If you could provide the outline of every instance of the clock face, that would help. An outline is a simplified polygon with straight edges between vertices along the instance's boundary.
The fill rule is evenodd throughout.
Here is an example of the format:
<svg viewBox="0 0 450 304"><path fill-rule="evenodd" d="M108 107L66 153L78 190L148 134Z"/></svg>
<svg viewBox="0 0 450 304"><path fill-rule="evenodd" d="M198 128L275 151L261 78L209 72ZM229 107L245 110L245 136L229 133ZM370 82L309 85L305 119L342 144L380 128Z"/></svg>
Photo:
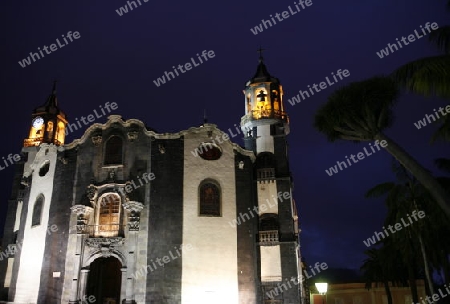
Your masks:
<svg viewBox="0 0 450 304"><path fill-rule="evenodd" d="M43 118L38 116L39 117L37 117L33 120L32 124L34 128L38 128L41 127L44 122Z"/></svg>

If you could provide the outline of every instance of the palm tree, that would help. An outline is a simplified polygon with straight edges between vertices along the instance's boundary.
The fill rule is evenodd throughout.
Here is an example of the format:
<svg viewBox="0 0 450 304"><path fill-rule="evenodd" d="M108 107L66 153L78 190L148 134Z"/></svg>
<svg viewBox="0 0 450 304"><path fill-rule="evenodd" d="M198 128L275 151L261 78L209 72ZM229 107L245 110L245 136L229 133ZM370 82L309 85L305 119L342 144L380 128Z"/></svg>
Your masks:
<svg viewBox="0 0 450 304"><path fill-rule="evenodd" d="M450 251L448 242L442 242L441 235L449 235L448 220L442 214L437 207L435 202L429 193L405 168L396 161L393 164L393 170L398 181L397 183L390 182L377 185L371 189L366 193L366 197L378 197L383 195L387 195L385 201L388 208L388 213L385 223L385 228L389 225L393 226L397 223L408 223L407 215L419 210L423 211L425 216L421 219L415 221L389 237L394 241L394 246L402 256L405 264L410 266L416 264L422 267L426 277L429 296L434 294L434 288L431 273L432 266L436 269L448 270L448 255ZM410 282L413 294L417 292L415 285L415 280L417 267L409 267ZM416 256L422 256L418 260Z"/></svg>
<svg viewBox="0 0 450 304"><path fill-rule="evenodd" d="M402 219L406 218L406 215L417 209L415 201L419 195L423 192L423 187L417 183L415 179L409 175L403 167L396 162L393 162L393 170L399 182L400 183L388 182L377 185L366 192L366 197L377 197L387 195L385 202L388 208L388 214L385 221L385 227L393 226L397 223L401 223ZM395 250L401 254L404 264L408 265L408 275L412 294L414 302L418 302L418 298L416 280L416 249L417 247L412 240L417 234L410 231L410 226L389 236L390 239L395 240ZM425 265L425 271L431 294L434 294L431 278L429 271L427 259L420 232L417 233L420 240L421 250L423 257L423 261Z"/></svg>
<svg viewBox="0 0 450 304"><path fill-rule="evenodd" d="M382 257L381 249L371 248L364 252L368 257L364 262L360 269L362 271L366 284L365 286L369 291L373 283L382 282L385 288L385 291L387 296L388 304L392 304L392 297L389 285L389 281L387 277L386 271L384 267L385 264Z"/></svg>
<svg viewBox="0 0 450 304"><path fill-rule="evenodd" d="M385 141L388 145L384 148L391 154L421 182L432 194L445 214L450 218L450 196L434 177L411 156L395 142L384 134L383 130L391 125L393 121L392 106L396 101L399 94L398 86L391 78L378 76L359 82L354 82L333 92L326 103L316 113L314 125L318 130L326 135L329 141L335 141L339 139L348 140L355 142L378 140L380 142Z"/></svg>
<svg viewBox="0 0 450 304"><path fill-rule="evenodd" d="M398 255L393 255L392 252L395 252L392 242L386 239L375 244L379 247L369 249L364 252L368 257L360 268L365 282L365 288L370 290L374 282L376 287L378 283L382 283L384 287L387 296L388 304L392 304L392 298L389 281L394 286L406 286L406 269L402 261Z"/></svg>

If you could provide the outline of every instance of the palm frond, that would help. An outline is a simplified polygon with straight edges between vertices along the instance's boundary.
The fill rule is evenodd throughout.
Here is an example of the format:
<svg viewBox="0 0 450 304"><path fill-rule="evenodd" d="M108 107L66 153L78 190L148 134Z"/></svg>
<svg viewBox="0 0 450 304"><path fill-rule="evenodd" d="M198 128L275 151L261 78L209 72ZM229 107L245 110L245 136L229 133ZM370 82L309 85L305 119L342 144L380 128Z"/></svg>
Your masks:
<svg viewBox="0 0 450 304"><path fill-rule="evenodd" d="M315 115L314 127L318 130L326 135L329 141L334 141L338 139L348 139L354 141L361 141L372 140L379 131L392 123L392 112L391 107L397 100L399 92L397 85L391 78L382 76L376 76L360 82L354 82L333 92L328 98L328 102L319 108Z"/></svg>
<svg viewBox="0 0 450 304"><path fill-rule="evenodd" d="M440 140L445 141L450 141L450 116L440 116L440 117L435 123L441 124L432 136L430 143L434 143Z"/></svg>
<svg viewBox="0 0 450 304"><path fill-rule="evenodd" d="M450 26L444 26L432 31L429 35L429 41L434 42L440 50L444 52L445 54L449 54L450 52Z"/></svg>
<svg viewBox="0 0 450 304"><path fill-rule="evenodd" d="M368 190L365 195L366 198L370 198L379 197L383 195L388 194L391 190L392 192L393 187L395 187L395 183L391 182L387 182L385 183L379 184Z"/></svg>
<svg viewBox="0 0 450 304"><path fill-rule="evenodd" d="M391 76L399 85L412 92L426 96L430 96L434 95L445 98L450 98L450 55L440 55L442 56L437 56L422 58L404 65L394 71Z"/></svg>
<svg viewBox="0 0 450 304"><path fill-rule="evenodd" d="M438 158L434 160L435 164L438 168L447 172L450 172L450 159L444 158Z"/></svg>

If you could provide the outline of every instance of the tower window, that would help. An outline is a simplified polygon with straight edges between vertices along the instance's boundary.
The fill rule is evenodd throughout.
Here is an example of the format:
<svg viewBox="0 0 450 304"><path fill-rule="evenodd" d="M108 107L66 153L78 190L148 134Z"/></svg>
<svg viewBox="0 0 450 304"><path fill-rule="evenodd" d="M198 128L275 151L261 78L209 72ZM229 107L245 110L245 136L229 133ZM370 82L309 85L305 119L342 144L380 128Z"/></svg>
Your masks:
<svg viewBox="0 0 450 304"><path fill-rule="evenodd" d="M32 221L32 226L37 226L41 224L42 214L43 213L44 199L43 195L40 195L36 200L33 208Z"/></svg>
<svg viewBox="0 0 450 304"><path fill-rule="evenodd" d="M260 231L267 231L278 230L279 228L278 216L276 214L272 214L268 213L270 214L265 214L261 216L260 221Z"/></svg>
<svg viewBox="0 0 450 304"><path fill-rule="evenodd" d="M39 176L41 176L41 177L46 175L49 170L50 166L50 165L49 161L46 161L41 167L39 171Z"/></svg>
<svg viewBox="0 0 450 304"><path fill-rule="evenodd" d="M107 165L113 165L122 164L122 158L123 154L122 145L123 147L122 139L118 136L111 136L107 141L105 145L105 149L104 164Z"/></svg>
<svg viewBox="0 0 450 304"><path fill-rule="evenodd" d="M52 132L53 130L53 122L51 121L50 120L47 124L47 132Z"/></svg>
<svg viewBox="0 0 450 304"><path fill-rule="evenodd" d="M200 205L199 216L210 216L221 217L221 197L220 188L216 182L208 180L201 183L199 189Z"/></svg>
<svg viewBox="0 0 450 304"><path fill-rule="evenodd" d="M265 101L265 98L267 94L262 90L260 90L257 96L259 99L259 101Z"/></svg>
<svg viewBox="0 0 450 304"><path fill-rule="evenodd" d="M56 136L57 141L61 144L64 144L65 136L65 124L61 121L59 121L57 125L57 129Z"/></svg>

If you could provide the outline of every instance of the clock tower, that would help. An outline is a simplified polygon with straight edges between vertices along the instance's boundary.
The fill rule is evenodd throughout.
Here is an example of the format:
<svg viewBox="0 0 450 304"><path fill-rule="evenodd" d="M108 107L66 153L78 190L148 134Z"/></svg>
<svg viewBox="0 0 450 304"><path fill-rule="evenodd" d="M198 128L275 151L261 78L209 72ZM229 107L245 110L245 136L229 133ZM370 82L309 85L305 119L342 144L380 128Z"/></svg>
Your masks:
<svg viewBox="0 0 450 304"><path fill-rule="evenodd" d="M56 93L56 80L54 83L52 92L49 96L45 104L35 109L32 114L32 123L28 138L24 140L24 147L38 146L43 143L52 143L59 146L64 144L65 134L65 128L67 124L66 116L58 107Z"/></svg>

